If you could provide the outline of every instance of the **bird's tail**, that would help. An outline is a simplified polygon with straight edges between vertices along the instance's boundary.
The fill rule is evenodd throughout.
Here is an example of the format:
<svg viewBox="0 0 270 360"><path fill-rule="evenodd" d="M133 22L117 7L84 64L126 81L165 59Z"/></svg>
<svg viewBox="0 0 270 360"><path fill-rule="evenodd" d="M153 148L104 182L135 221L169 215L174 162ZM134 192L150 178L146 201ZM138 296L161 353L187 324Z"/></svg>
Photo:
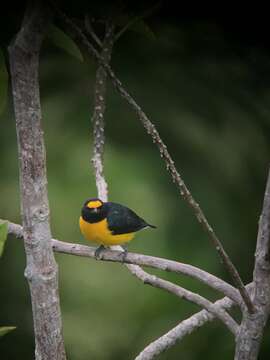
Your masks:
<svg viewBox="0 0 270 360"><path fill-rule="evenodd" d="M148 222L147 225L147 226L153 228L157 228L157 226L149 224Z"/></svg>

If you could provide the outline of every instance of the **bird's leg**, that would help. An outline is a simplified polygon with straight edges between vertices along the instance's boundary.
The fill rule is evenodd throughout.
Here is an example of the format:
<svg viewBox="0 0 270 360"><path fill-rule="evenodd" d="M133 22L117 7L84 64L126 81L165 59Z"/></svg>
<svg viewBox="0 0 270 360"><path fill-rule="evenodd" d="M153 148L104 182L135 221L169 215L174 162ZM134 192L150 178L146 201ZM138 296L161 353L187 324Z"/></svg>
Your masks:
<svg viewBox="0 0 270 360"><path fill-rule="evenodd" d="M101 253L105 250L105 246L104 245L100 245L95 251L95 255L94 255L96 260L100 260L101 258Z"/></svg>
<svg viewBox="0 0 270 360"><path fill-rule="evenodd" d="M120 253L121 261L123 263L125 262L128 252L128 246L126 245L122 245L122 246L124 250Z"/></svg>

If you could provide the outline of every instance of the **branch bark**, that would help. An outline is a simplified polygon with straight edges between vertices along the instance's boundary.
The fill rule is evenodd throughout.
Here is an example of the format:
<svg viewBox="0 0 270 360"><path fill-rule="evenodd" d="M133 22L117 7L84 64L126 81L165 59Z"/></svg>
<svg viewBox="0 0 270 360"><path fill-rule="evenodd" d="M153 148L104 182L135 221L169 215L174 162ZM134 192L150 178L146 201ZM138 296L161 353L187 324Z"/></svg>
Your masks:
<svg viewBox="0 0 270 360"><path fill-rule="evenodd" d="M241 298L235 288L224 281L205 271L191 265L156 257L134 253L128 252L125 257L124 263L150 267L157 269L184 275L195 279L207 285L213 289L222 293L233 301L235 304L240 305L241 301ZM60 241L56 239L52 239L51 242L53 250L57 252L62 253L79 256L88 257L95 259L95 252L96 248L88 246L72 243ZM100 254L100 260L115 262L123 262L122 256L122 252L106 249ZM20 238L22 237L22 228L20 225L12 223L8 221L8 233Z"/></svg>
<svg viewBox="0 0 270 360"><path fill-rule="evenodd" d="M235 285L238 289L248 310L252 314L254 311L254 306L247 292L239 274L225 250L221 242L210 225L206 217L198 204L193 197L185 184L172 159L154 124L150 120L133 98L123 86L121 82L114 73L108 63L104 62L100 55L88 40L80 28L58 9L56 9L60 17L64 22L66 30L73 39L76 42L87 49L89 53L104 69L116 89L120 94L130 105L137 114L147 132L152 138L153 142L157 145L161 156L164 160L166 164L166 167L170 174L174 183L176 183L181 195L192 210L194 214L211 241L217 251L224 266L230 275Z"/></svg>
<svg viewBox="0 0 270 360"><path fill-rule="evenodd" d="M235 360L256 360L258 356L264 328L270 313L270 170L269 170L264 199L262 213L260 217L255 258L255 266L253 275L254 287L254 302L256 311L252 315L245 312L241 325L240 331L237 340L236 345Z"/></svg>
<svg viewBox="0 0 270 360"><path fill-rule="evenodd" d="M104 175L103 162L105 139L104 129L105 125L104 116L106 108L106 87L107 73L101 65L98 65L95 82L94 111L92 118L93 126L93 134L94 142L92 162L96 179L96 185L99 198L104 201L108 201L108 186ZM107 21L104 40L102 44L101 56L103 63L109 64L110 62L114 40L114 27L111 21ZM92 28L92 37L94 33Z"/></svg>
<svg viewBox="0 0 270 360"><path fill-rule="evenodd" d="M61 360L66 359L63 340L58 288L58 271L51 246L51 235L49 219L49 209L47 193L47 185L45 155L45 150L41 125L41 111L40 107L38 70L39 66L39 53L44 33L51 18L51 11L41 2L30 2L26 11L23 25L15 40L14 44L9 47L11 75L16 124L20 173L20 189L24 244L27 263L25 273L30 288L35 336L35 356L37 360Z"/></svg>
<svg viewBox="0 0 270 360"><path fill-rule="evenodd" d="M151 343L137 356L135 360L151 360L174 345L178 342L182 340L185 336L190 334L204 325L208 322L211 322L216 319L213 315L205 310L201 310L201 311L182 321L180 323L165 334ZM221 307L225 310L229 310L229 309L236 304L229 298L226 297L215 302L214 305ZM249 292L253 289L253 284L251 283L246 287Z"/></svg>
<svg viewBox="0 0 270 360"><path fill-rule="evenodd" d="M189 265L176 262L160 258L132 253L127 253L124 262L130 264L135 264L173 272L183 274L199 280L216 290L223 289L225 294L229 294L233 301L239 304L240 298L237 292L233 287L212 275L202 270ZM191 302L205 309L223 322L236 337L238 331L238 324L222 309L201 296L172 283L150 274L142 270L138 274L137 270L138 266L134 265L129 265L132 274L138 278L144 283L167 291L181 298ZM54 251L73 255L88 257L95 259L95 252L96 248L77 244L64 242L52 238L51 244ZM118 262L123 262L122 256L122 252L107 249L103 251L99 260ZM8 232L18 237L22 237L22 229L20 225L8 222Z"/></svg>

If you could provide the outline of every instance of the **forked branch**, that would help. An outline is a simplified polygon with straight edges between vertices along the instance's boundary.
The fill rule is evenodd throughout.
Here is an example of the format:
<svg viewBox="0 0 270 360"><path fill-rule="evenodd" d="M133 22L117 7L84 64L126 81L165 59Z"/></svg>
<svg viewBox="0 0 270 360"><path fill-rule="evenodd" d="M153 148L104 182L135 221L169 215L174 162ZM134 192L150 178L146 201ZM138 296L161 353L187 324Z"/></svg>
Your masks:
<svg viewBox="0 0 270 360"><path fill-rule="evenodd" d="M61 11L57 9L58 14L63 21L66 30L70 35L80 46L84 46L89 52L90 55L104 68L116 89L120 94L130 105L137 114L147 132L152 138L153 142L157 145L161 156L164 160L167 168L171 176L173 181L177 186L182 196L192 210L194 214L211 241L218 253L226 269L230 275L235 285L238 289L249 312L254 313L254 306L237 270L222 245L199 205L194 199L176 168L174 162L171 157L154 124L150 120L133 98L123 86L120 80L116 76L110 66L104 62L102 58L86 37L81 29L73 22Z"/></svg>
<svg viewBox="0 0 270 360"><path fill-rule="evenodd" d="M95 92L93 121L94 129L94 150L93 163L95 172L96 182L99 197L104 201L108 201L108 190L107 185L103 171L103 159L105 139L104 127L105 125L104 116L106 101L106 83L107 73L101 63L99 65L96 74ZM162 288L179 296L206 308L210 312L214 311L215 315L221 319L235 335L236 333L237 325L231 317L227 315L216 311L215 306L213 309L211 302L198 295L157 277L149 274L144 271L139 267L134 265L127 265L128 269L138 278L154 286ZM114 39L114 27L109 19L106 24L105 36L102 46L101 55L102 63L108 66L110 62ZM114 246L112 249L122 250L121 246Z"/></svg>
<svg viewBox="0 0 270 360"><path fill-rule="evenodd" d="M237 296L236 290L226 283L210 274L189 265L154 257L138 254L128 253L124 260L125 263L129 264L131 272L144 283L167 291L179 297L195 304L205 309L215 317L219 318L236 337L238 330L238 325L235 321L223 308L216 305L201 296L197 294L156 276L143 271L137 272L138 266L130 264L137 264L163 270L167 270L186 275L197 279L207 284L217 290L221 287L225 290L224 293L228 293L238 303L240 299ZM95 259L95 252L96 248L82 245L63 242L52 238L51 242L53 250L57 252L80 256L89 257ZM103 250L100 260L119 262L123 262L122 256L122 252L109 250ZM22 227L16 224L8 222L8 232L20 238L22 235ZM208 278L209 282L205 280ZM131 270L135 269L135 272Z"/></svg>
<svg viewBox="0 0 270 360"><path fill-rule="evenodd" d="M182 340L185 336L190 334L204 325L209 322L212 322L215 318L213 315L205 310L201 310L201 311L182 321L177 325L159 338L150 343L134 360L151 360L174 345L178 342ZM215 305L227 310L236 304L230 299L226 297L219 300L214 303ZM250 293L254 285L252 284L247 285L247 289Z"/></svg>
<svg viewBox="0 0 270 360"><path fill-rule="evenodd" d="M150 267L156 269L171 272L178 274L184 275L197 280L204 284L228 297L238 305L241 305L241 298L235 288L229 284L213 275L203 270L191 265L162 258L129 252L125 255L124 263ZM57 252L69 254L86 257L95 258L95 252L96 248L88 246L56 240L57 239L52 239L52 248ZM106 261L119 262L123 262L122 257L118 255L123 253L122 252L109 250L104 250L101 254L101 260ZM22 237L22 227L19 225L8 221L8 233L20 238Z"/></svg>

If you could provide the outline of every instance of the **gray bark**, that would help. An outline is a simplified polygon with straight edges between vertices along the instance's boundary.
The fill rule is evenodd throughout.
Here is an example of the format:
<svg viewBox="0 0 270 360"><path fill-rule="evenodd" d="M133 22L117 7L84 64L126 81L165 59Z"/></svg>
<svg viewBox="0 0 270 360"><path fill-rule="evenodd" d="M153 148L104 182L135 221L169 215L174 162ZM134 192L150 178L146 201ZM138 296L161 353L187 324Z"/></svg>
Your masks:
<svg viewBox="0 0 270 360"><path fill-rule="evenodd" d="M270 313L270 172L269 172L264 199L262 214L260 218L258 235L257 240L257 246L255 256L255 265L253 277L254 285L254 298L253 300L256 310L254 314L244 314L237 340L236 345L235 360L256 360L258 357L264 328Z"/></svg>
<svg viewBox="0 0 270 360"><path fill-rule="evenodd" d="M104 175L103 162L105 139L105 135L104 131L105 125L104 117L106 106L106 86L107 74L102 65L98 65L98 68L96 72L94 106L94 111L92 119L93 125L94 144L92 161L96 179L96 184L99 198L104 201L108 201L108 186ZM106 24L105 36L102 44L101 45L101 57L106 64L109 64L111 58L114 40L114 27L110 20ZM95 36L94 32L92 31L92 36Z"/></svg>
<svg viewBox="0 0 270 360"><path fill-rule="evenodd" d="M40 2L33 2L28 5L23 23L14 43L9 48L12 86L16 123L20 177L21 212L22 216L24 243L27 263L25 273L30 288L35 336L35 357L39 360L61 360L66 359L62 334L62 329L58 289L58 271L51 245L51 235L49 219L49 207L47 193L47 186L45 152L43 133L41 126L41 114L39 90L39 78L38 74L39 64L39 53L44 33L51 18L51 12Z"/></svg>

